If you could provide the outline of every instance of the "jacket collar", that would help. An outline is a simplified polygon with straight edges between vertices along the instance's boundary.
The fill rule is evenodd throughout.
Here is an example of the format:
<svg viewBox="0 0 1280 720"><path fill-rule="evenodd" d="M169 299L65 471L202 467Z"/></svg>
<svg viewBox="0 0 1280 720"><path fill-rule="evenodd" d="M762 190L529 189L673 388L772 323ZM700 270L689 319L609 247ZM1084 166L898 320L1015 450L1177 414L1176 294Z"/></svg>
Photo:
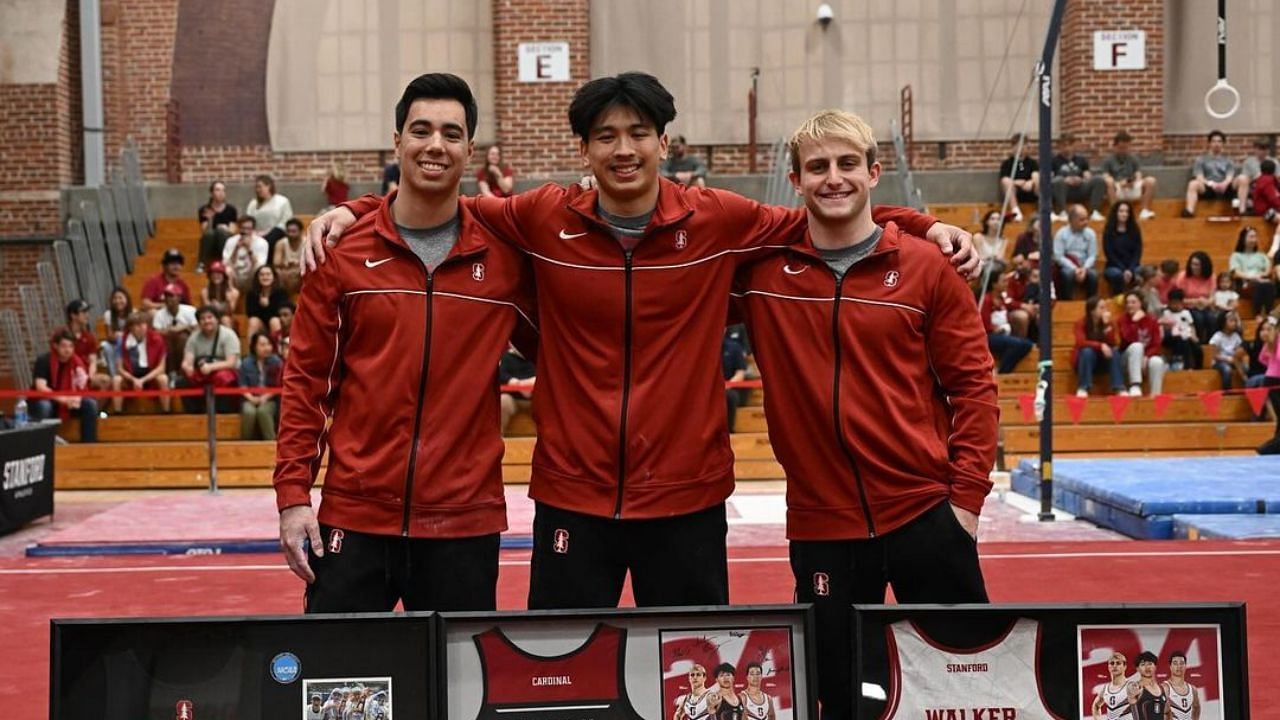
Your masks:
<svg viewBox="0 0 1280 720"><path fill-rule="evenodd" d="M646 235L655 230L684 221L695 212L686 195L687 189L660 176L658 201L652 216L645 230ZM597 189L584 190L576 184L569 189L568 208L590 222L606 228L609 223L600 217L597 210L599 193Z"/></svg>
<svg viewBox="0 0 1280 720"><path fill-rule="evenodd" d="M899 252L901 245L900 231L896 223L890 222L883 226L883 232L875 250L862 260ZM804 256L814 261L824 262L820 253L813 244L811 235L807 227L803 239L799 242L788 246L787 251L794 255Z"/></svg>
<svg viewBox="0 0 1280 720"><path fill-rule="evenodd" d="M459 255L467 255L485 251L488 246L486 241L487 233L481 224L477 222L467 204L460 199L457 207L459 222L458 239L446 259ZM400 235L391 212L391 207L398 192L396 189L384 197L376 212L374 223L375 233L386 242L412 252L408 245Z"/></svg>

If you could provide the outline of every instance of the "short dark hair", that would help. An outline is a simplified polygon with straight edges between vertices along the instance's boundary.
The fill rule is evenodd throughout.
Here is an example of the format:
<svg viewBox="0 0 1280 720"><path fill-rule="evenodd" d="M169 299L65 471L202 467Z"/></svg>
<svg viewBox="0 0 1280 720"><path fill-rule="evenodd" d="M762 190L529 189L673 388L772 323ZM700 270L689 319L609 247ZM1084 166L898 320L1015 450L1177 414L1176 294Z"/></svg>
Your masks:
<svg viewBox="0 0 1280 720"><path fill-rule="evenodd" d="M1262 174L1271 175L1276 175L1276 162L1269 158L1264 160L1260 164L1260 170Z"/></svg>
<svg viewBox="0 0 1280 720"><path fill-rule="evenodd" d="M1076 137L1072 133L1066 132L1068 133L1063 133L1060 137L1060 141L1064 143L1072 143L1076 141Z"/></svg>
<svg viewBox="0 0 1280 720"><path fill-rule="evenodd" d="M1010 141L1010 145L1017 145L1023 140L1024 136L1022 133L1016 133L1011 136Z"/></svg>
<svg viewBox="0 0 1280 720"><path fill-rule="evenodd" d="M655 76L641 72L627 72L614 76L595 79L581 86L575 94L568 112L572 132L585 142L596 119L606 111L616 106L624 106L633 110L644 119L652 123L658 133L664 132L665 128L676 116L674 98Z"/></svg>
<svg viewBox="0 0 1280 720"><path fill-rule="evenodd" d="M1185 298L1185 292L1180 288L1175 287L1169 290L1167 298L1170 302L1184 300Z"/></svg>
<svg viewBox="0 0 1280 720"><path fill-rule="evenodd" d="M1124 142L1128 142L1132 141L1132 137L1126 130L1121 130L1115 134L1113 140L1113 144L1118 144Z"/></svg>
<svg viewBox="0 0 1280 720"><path fill-rule="evenodd" d="M251 356L256 352L256 348L259 338L266 338L269 343L270 343L273 354L276 350L276 343L272 338L270 333L260 331L253 334L249 340L248 349L248 355Z"/></svg>
<svg viewBox="0 0 1280 720"><path fill-rule="evenodd" d="M761 663L754 661L747 663L744 669L744 672L749 674L750 670L753 668L759 669L763 675L763 668Z"/></svg>
<svg viewBox="0 0 1280 720"><path fill-rule="evenodd" d="M1168 274L1172 274L1178 272L1180 265L1176 259L1165 259L1160 262L1159 267L1161 271Z"/></svg>
<svg viewBox="0 0 1280 720"><path fill-rule="evenodd" d="M1157 656L1153 653L1149 651L1143 651L1136 657L1136 664L1140 665L1145 662L1149 662L1153 664L1157 664Z"/></svg>
<svg viewBox="0 0 1280 720"><path fill-rule="evenodd" d="M736 675L736 670L734 664L723 662L716 666L716 667L712 676L717 677L722 674L727 673L732 675Z"/></svg>
<svg viewBox="0 0 1280 720"><path fill-rule="evenodd" d="M1169 661L1171 662L1176 658L1181 657L1185 661L1188 659L1184 651L1178 650L1174 650L1169 656ZM1225 318L1225 312L1224 315Z"/></svg>
<svg viewBox="0 0 1280 720"><path fill-rule="evenodd" d="M449 73L427 73L417 77L406 86L395 109L395 130L402 133L411 105L418 99L438 99L455 100L463 106L465 114L468 138L473 140L478 122L478 107L471 89L464 79Z"/></svg>
<svg viewBox="0 0 1280 720"><path fill-rule="evenodd" d="M1209 131L1206 137L1207 141L1212 141L1216 137L1221 138L1225 143L1226 135L1221 130L1214 129Z"/></svg>
<svg viewBox="0 0 1280 720"><path fill-rule="evenodd" d="M1271 144L1266 137L1259 137L1254 140L1253 145L1254 148L1268 150L1271 148Z"/></svg>
<svg viewBox="0 0 1280 720"><path fill-rule="evenodd" d="M209 305L203 305L199 307L196 313L197 319L201 318L206 314L212 314L216 319L221 319L221 314L217 307L211 304Z"/></svg>
<svg viewBox="0 0 1280 720"><path fill-rule="evenodd" d="M292 312L296 312L296 305L292 300L283 302L279 307L278 310L282 310L287 309Z"/></svg>
<svg viewBox="0 0 1280 720"><path fill-rule="evenodd" d="M76 337L68 330L62 330L54 334L52 341L55 346L63 341L69 341L74 345L77 341Z"/></svg>
<svg viewBox="0 0 1280 720"><path fill-rule="evenodd" d="M247 222L253 225L256 230L256 218L251 215L244 215L239 217L237 221L237 225L241 225Z"/></svg>
<svg viewBox="0 0 1280 720"><path fill-rule="evenodd" d="M286 227L295 226L301 229L305 226L300 219L296 217L293 217L286 221Z"/></svg>

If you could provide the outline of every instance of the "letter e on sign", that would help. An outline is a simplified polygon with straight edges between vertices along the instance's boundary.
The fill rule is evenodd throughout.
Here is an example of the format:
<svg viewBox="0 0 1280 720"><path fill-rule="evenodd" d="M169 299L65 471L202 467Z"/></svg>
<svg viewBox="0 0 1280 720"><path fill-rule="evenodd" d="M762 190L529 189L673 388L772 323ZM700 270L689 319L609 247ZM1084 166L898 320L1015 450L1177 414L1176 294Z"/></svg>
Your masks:
<svg viewBox="0 0 1280 720"><path fill-rule="evenodd" d="M569 57L569 44L565 42L540 42L536 43L521 43L518 47L518 74L520 82L566 82L570 80Z"/></svg>

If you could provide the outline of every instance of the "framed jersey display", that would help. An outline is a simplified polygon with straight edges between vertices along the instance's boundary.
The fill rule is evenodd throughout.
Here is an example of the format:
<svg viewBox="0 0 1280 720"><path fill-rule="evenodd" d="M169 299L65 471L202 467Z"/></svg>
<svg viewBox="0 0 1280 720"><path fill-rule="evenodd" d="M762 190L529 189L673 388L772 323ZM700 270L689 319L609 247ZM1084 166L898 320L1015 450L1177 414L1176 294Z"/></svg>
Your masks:
<svg viewBox="0 0 1280 720"><path fill-rule="evenodd" d="M860 718L943 720L1233 720L1249 716L1244 609L1242 604L1206 604L1202 605L1030 606L855 606L857 688Z"/></svg>
<svg viewBox="0 0 1280 720"><path fill-rule="evenodd" d="M452 720L815 720L808 670L808 606L746 606L729 608L688 608L510 613L442 613L440 634L444 651L438 663L442 676L440 717Z"/></svg>
<svg viewBox="0 0 1280 720"><path fill-rule="evenodd" d="M51 720L213 720L267 717L309 720L385 720L429 717L436 652L436 624L431 613L401 614L177 619L57 620L52 621Z"/></svg>

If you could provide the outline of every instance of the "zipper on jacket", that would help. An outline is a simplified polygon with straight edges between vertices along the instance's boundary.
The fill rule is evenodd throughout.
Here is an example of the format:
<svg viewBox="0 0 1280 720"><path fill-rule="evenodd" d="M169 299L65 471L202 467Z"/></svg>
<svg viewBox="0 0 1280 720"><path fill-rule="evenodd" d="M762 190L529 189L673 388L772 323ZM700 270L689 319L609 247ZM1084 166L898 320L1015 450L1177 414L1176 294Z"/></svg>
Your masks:
<svg viewBox="0 0 1280 720"><path fill-rule="evenodd" d="M402 536L409 537L413 481L416 469L416 462L429 366L432 330L433 290L434 273L428 268L427 271L424 348L422 361L420 382L418 390L416 408L407 473L405 480L402 523Z"/></svg>
<svg viewBox="0 0 1280 720"><path fill-rule="evenodd" d="M836 276L836 288L833 301L832 327L834 350L833 390L832 395L833 419L833 427L837 440L853 471L861 505L868 528L868 537L873 538L877 536L865 488L858 464L853 452L846 442L842 429L840 407L840 380L842 359L839 314L841 303L842 286L848 271L844 274Z"/></svg>
<svg viewBox="0 0 1280 720"><path fill-rule="evenodd" d="M624 300L624 359L618 458L618 484L614 518L621 520L626 472L627 422L632 369L632 311L633 249L624 249L624 275L625 279Z"/></svg>

